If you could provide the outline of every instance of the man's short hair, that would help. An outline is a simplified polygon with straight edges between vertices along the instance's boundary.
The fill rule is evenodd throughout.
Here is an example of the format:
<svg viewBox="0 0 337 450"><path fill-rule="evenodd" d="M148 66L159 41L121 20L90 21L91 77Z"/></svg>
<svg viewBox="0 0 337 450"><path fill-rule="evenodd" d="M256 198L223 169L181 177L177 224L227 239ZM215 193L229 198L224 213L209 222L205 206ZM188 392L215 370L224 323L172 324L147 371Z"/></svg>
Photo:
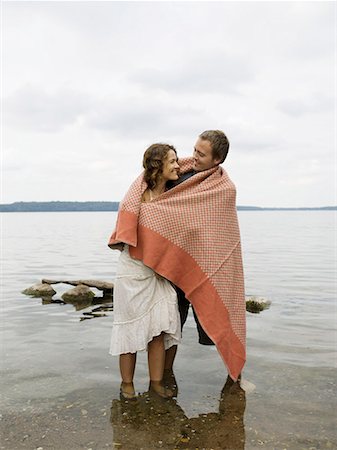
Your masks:
<svg viewBox="0 0 337 450"><path fill-rule="evenodd" d="M201 139L209 141L211 145L212 149L212 153L213 159L221 159L220 163L224 162L227 156L229 148L229 143L228 139L223 131L219 130L207 130L200 134L199 136Z"/></svg>

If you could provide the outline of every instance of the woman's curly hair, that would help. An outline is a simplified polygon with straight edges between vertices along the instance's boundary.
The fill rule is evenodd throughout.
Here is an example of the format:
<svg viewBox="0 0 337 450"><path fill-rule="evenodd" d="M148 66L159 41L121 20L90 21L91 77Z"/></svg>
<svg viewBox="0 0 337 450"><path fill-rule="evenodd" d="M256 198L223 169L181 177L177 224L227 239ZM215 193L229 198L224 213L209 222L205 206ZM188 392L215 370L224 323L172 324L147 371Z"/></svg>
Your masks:
<svg viewBox="0 0 337 450"><path fill-rule="evenodd" d="M143 161L143 166L145 170L144 175L144 179L148 186L151 190L155 187L163 171L163 164L166 157L169 151L172 150L177 154L176 149L172 145L159 143L155 143L148 147L144 154Z"/></svg>

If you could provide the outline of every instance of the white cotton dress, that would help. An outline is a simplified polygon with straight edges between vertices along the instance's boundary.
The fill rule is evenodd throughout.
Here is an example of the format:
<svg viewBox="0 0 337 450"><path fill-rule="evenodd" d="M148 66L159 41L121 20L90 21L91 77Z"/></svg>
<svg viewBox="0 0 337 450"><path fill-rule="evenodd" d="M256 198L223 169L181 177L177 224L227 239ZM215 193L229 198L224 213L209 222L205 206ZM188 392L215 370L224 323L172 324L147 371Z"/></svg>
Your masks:
<svg viewBox="0 0 337 450"><path fill-rule="evenodd" d="M128 245L125 245L119 259L114 287L114 301L113 326L109 354L116 355L127 353L134 353L138 351L147 350L148 343L156 336L164 332L164 341L165 349L178 344L181 338L181 330L176 291L167 279L158 279L152 269L144 265L143 262L130 257Z"/></svg>

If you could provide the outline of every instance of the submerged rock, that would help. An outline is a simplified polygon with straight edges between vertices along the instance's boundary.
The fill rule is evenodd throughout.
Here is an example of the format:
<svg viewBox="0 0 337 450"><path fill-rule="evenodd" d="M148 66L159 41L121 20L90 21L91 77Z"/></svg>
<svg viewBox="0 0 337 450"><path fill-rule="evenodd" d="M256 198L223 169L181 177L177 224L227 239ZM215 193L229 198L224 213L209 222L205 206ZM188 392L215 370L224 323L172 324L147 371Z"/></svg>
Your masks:
<svg viewBox="0 0 337 450"><path fill-rule="evenodd" d="M253 313L259 313L264 310L269 308L271 303L271 302L262 297L251 296L251 297L246 298L246 311Z"/></svg>
<svg viewBox="0 0 337 450"><path fill-rule="evenodd" d="M30 287L21 292L24 293L22 294L38 297L51 297L56 294L56 291L51 286L47 284L41 283L42 284L37 284Z"/></svg>
<svg viewBox="0 0 337 450"><path fill-rule="evenodd" d="M95 296L94 292L92 292L88 286L84 285L79 285L74 288L66 292L61 296L63 300L67 302L71 302L91 299Z"/></svg>

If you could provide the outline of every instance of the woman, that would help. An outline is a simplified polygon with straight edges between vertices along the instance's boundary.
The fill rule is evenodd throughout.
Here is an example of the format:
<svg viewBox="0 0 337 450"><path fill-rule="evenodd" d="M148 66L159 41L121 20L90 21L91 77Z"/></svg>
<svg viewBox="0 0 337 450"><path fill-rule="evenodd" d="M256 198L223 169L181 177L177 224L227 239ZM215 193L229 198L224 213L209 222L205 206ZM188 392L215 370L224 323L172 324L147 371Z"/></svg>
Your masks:
<svg viewBox="0 0 337 450"><path fill-rule="evenodd" d="M162 382L165 359L165 350L178 343L180 339L180 318L178 309L176 292L168 280L161 277L140 261L130 257L128 244L111 246L122 250L119 260L114 288L114 320L111 341L110 354L119 355L120 371L122 380L121 387L121 398L126 399L132 399L136 398L133 382L137 351L148 350L148 362L150 381L149 391L158 395L163 398L172 398L172 392L164 387ZM147 187L143 193L141 200L145 203L154 201L165 191L167 182L178 179L179 168L175 147L165 144L153 144L145 152L143 159L144 177Z"/></svg>

